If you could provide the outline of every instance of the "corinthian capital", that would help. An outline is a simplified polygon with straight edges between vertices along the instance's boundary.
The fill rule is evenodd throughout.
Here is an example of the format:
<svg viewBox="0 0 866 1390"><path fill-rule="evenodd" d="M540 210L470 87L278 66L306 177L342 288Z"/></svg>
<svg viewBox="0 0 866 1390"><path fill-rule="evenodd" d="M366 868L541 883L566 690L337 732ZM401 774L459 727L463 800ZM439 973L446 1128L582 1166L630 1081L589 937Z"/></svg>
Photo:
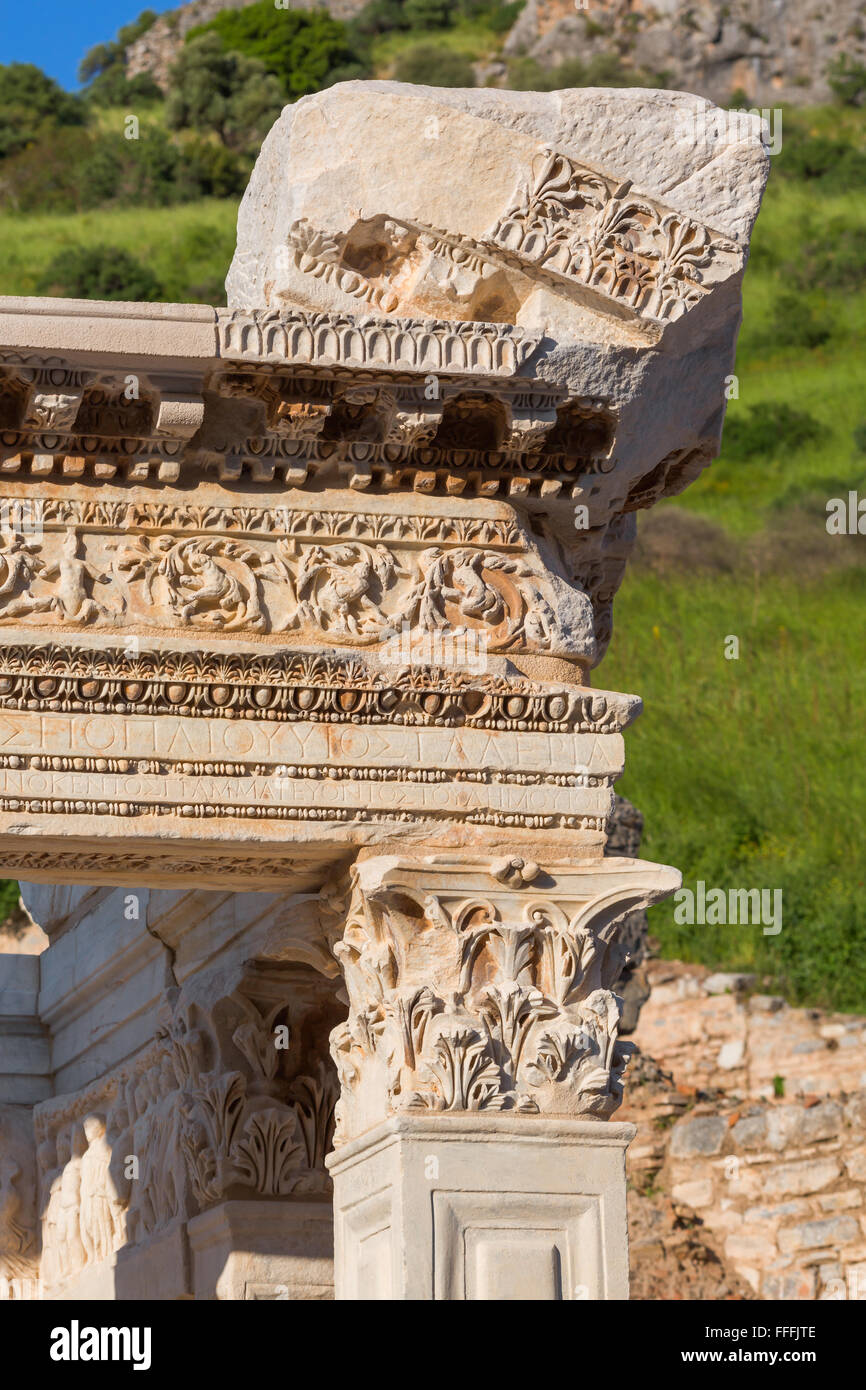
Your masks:
<svg viewBox="0 0 866 1390"><path fill-rule="evenodd" d="M607 1118L621 1101L620 1077L630 1045L618 1041L619 1001L611 990L626 954L616 935L622 914L657 900L675 889L681 879L675 870L638 861L603 861L585 865L539 864L520 858L494 860L442 855L416 860L379 856L362 859L353 871L353 889L343 932L333 947L344 972L350 1004L349 1019L332 1032L331 1046L343 1086L337 1142L353 1137L394 1113L493 1111Z"/></svg>

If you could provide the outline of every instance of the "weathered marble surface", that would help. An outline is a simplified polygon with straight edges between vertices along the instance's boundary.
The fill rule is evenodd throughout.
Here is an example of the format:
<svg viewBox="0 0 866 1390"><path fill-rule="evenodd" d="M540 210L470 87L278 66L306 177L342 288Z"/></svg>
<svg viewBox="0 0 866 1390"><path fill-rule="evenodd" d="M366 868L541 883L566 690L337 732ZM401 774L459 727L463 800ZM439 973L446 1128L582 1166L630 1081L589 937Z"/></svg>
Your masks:
<svg viewBox="0 0 866 1390"><path fill-rule="evenodd" d="M51 940L40 958L0 958L0 1010L9 1044L0 1063L0 1260L40 1280L42 1297L403 1298L624 1297L626 1284L623 1154L631 1129L611 1123L628 1046L618 1039L622 920L678 886L677 871L604 853L626 728L641 709L638 697L593 688L640 509L685 487L717 452L740 309L740 283L768 162L756 124L712 156L671 137L679 93L468 93L371 83L341 85L288 108L266 141L241 212L228 309L4 298L0 310L0 872L22 880L25 906Z"/></svg>

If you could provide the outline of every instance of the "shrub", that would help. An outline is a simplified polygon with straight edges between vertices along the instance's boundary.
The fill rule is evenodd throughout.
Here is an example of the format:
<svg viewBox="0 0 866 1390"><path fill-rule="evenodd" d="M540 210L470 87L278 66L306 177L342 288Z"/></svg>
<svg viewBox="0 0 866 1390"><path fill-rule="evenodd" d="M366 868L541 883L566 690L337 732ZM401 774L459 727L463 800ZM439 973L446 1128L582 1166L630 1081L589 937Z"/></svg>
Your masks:
<svg viewBox="0 0 866 1390"><path fill-rule="evenodd" d="M145 34L151 28L158 18L157 13L150 8L141 12L137 19L119 29L117 37L118 43L124 47L130 45Z"/></svg>
<svg viewBox="0 0 866 1390"><path fill-rule="evenodd" d="M842 54L838 59L828 65L826 71L829 85L838 101L844 105L859 106L866 102L866 64L853 62L847 54Z"/></svg>
<svg viewBox="0 0 866 1390"><path fill-rule="evenodd" d="M795 180L820 180L823 190L830 192L841 192L866 188L866 155L850 143L820 134L811 135L798 130L796 126L785 141L777 165L782 177Z"/></svg>
<svg viewBox="0 0 866 1390"><path fill-rule="evenodd" d="M151 270L122 248L105 245L67 247L55 257L41 277L37 286L37 293L64 297L130 301L155 301L162 297L162 287Z"/></svg>
<svg viewBox="0 0 866 1390"><path fill-rule="evenodd" d="M235 152L212 140L194 138L186 140L181 147L181 162L178 174L184 201L191 200L198 196L236 197L243 193L250 174L250 163Z"/></svg>
<svg viewBox="0 0 866 1390"><path fill-rule="evenodd" d="M866 227L853 225L839 218L828 220L820 230L809 228L810 234L804 238L796 261L788 264L784 270L798 290L806 292L816 289L857 292L866 284Z"/></svg>
<svg viewBox="0 0 866 1390"><path fill-rule="evenodd" d="M569 59L552 68L543 68L536 60L529 58L518 59L509 66L509 86L514 89L549 91L591 86L623 87L628 86L658 87L663 85L662 75L625 67L616 54L599 54L585 63L579 59Z"/></svg>
<svg viewBox="0 0 866 1390"><path fill-rule="evenodd" d="M475 75L471 63L461 55L428 43L419 43L405 50L396 61L394 75L397 81L440 87L471 87L475 85Z"/></svg>
<svg viewBox="0 0 866 1390"><path fill-rule="evenodd" d="M455 7L454 0L405 0L403 8L404 14L410 28L421 30L432 30L448 28L453 23Z"/></svg>
<svg viewBox="0 0 866 1390"><path fill-rule="evenodd" d="M837 317L824 297L808 297L804 294L782 292L775 300L771 324L770 345L781 347L802 347L810 349L820 346L829 341L837 331Z"/></svg>
<svg viewBox="0 0 866 1390"><path fill-rule="evenodd" d="M360 46L359 41L365 41L382 34L407 30L410 26L405 14L401 0L370 0L347 25L349 41L356 49Z"/></svg>
<svg viewBox="0 0 866 1390"><path fill-rule="evenodd" d="M131 79L127 78L123 65L114 65L97 75L86 88L84 94L87 101L95 106L128 107L142 103L163 100L163 92L153 78L147 74L141 74Z"/></svg>
<svg viewBox="0 0 866 1390"><path fill-rule="evenodd" d="M733 455L745 460L784 449L797 449L823 436L822 426L812 417L781 402L769 401L729 416L724 426L723 450L726 455Z"/></svg>
<svg viewBox="0 0 866 1390"><path fill-rule="evenodd" d="M512 28L525 5L525 0L512 0L512 3L500 3L493 6L489 13L487 21L492 31L496 33L506 33Z"/></svg>

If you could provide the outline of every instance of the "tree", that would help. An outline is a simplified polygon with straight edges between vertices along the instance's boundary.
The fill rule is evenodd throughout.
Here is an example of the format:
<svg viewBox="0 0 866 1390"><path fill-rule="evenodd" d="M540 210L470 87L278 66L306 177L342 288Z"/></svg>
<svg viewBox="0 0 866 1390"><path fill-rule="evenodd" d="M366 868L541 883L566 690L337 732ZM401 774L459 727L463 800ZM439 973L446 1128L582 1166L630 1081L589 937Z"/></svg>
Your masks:
<svg viewBox="0 0 866 1390"><path fill-rule="evenodd" d="M17 153L36 141L44 132L66 126L82 126L86 119L86 110L81 99L68 93L34 64L13 63L5 66L0 65L0 159Z"/></svg>
<svg viewBox="0 0 866 1390"><path fill-rule="evenodd" d="M153 272L124 249L107 245L68 247L56 256L42 276L37 286L37 293L67 297L130 301L154 301L162 298L162 287Z"/></svg>
<svg viewBox="0 0 866 1390"><path fill-rule="evenodd" d="M166 105L166 122L171 129L189 128L214 132L224 145L241 148L260 141L279 114L283 103L279 83L258 61L235 52L226 51L218 34L205 33L189 41L182 50L169 75L170 89Z"/></svg>
<svg viewBox="0 0 866 1390"><path fill-rule="evenodd" d="M90 101L102 106L127 104L137 101L162 99L162 90L148 74L141 74L129 80L126 75L126 48L148 31L158 17L154 10L144 10L137 20L119 29L116 40L98 44L87 52L79 65L78 72L79 81L86 86L85 97Z"/></svg>
<svg viewBox="0 0 866 1390"><path fill-rule="evenodd" d="M336 69L357 68L362 57L350 42L346 26L321 10L306 11L274 8L273 0L259 0L241 10L224 10L208 23L191 30L187 37L188 45L202 35L218 35L225 49L256 60L279 81L283 94L290 99L320 90L330 82L330 74ZM447 3L447 0L429 0L430 3Z"/></svg>

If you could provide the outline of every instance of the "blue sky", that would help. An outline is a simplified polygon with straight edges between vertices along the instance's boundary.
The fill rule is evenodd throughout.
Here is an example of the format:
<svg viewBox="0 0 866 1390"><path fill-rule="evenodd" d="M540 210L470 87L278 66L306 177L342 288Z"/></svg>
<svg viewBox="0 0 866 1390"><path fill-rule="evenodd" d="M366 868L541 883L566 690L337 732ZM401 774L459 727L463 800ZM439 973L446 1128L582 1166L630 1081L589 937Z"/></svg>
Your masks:
<svg viewBox="0 0 866 1390"><path fill-rule="evenodd" d="M118 29L149 8L159 12L172 7L172 0L93 0L0 0L0 64L18 61L35 63L66 87L77 89L76 67L86 51L97 43L113 39Z"/></svg>

